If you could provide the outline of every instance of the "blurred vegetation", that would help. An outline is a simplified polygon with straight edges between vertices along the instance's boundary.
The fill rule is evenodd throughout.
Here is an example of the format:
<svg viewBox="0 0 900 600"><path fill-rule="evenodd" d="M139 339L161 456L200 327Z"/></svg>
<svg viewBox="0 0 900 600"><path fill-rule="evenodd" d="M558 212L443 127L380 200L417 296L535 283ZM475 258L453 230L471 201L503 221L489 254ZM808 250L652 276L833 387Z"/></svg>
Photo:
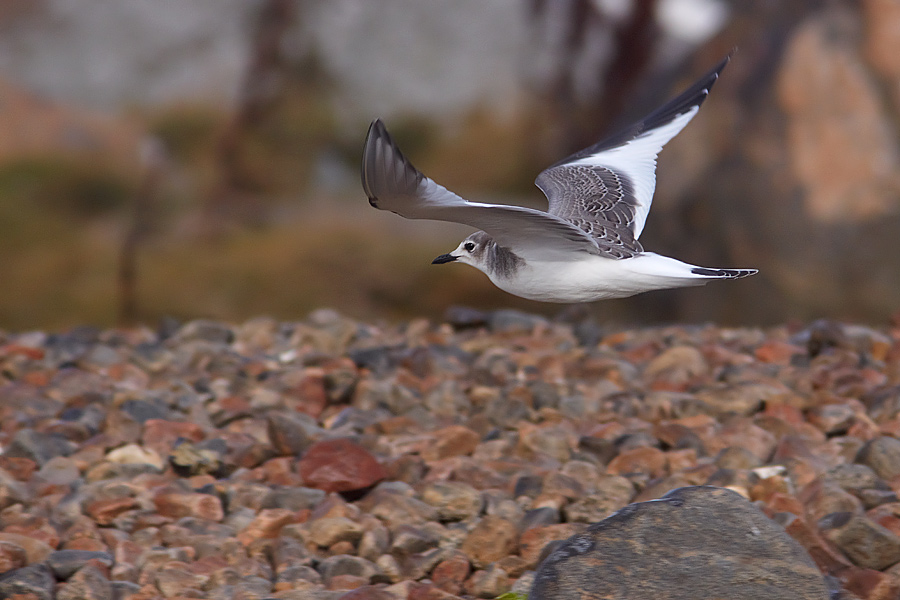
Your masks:
<svg viewBox="0 0 900 600"><path fill-rule="evenodd" d="M333 306L356 316L401 318L419 314L438 318L450 303L467 303L480 306L537 306L499 292L480 274L466 268L432 267L430 259L451 249L459 241L446 225L447 234L397 237L405 222L388 219L370 209L355 184L362 134L344 140L335 126L325 86L286 86L265 116L242 136L240 151L241 182L251 182L257 216L251 227L233 226L210 236L192 225L202 220L202 205L217 183L216 149L230 116L205 107L180 105L142 115L148 134L163 142L167 157L147 221L141 223L142 236L136 260L138 319L151 324L165 315L185 319L203 317L239 320L263 313L285 319L299 318L319 306ZM94 154L52 154L0 163L0 276L8 293L0 294L0 329L66 328L79 324L114 325L118 313L117 260L144 174ZM475 111L449 139L426 120L413 117L393 121L390 128L403 148L438 179L461 190L519 193L525 190L537 199L527 167L520 125L495 122L489 114ZM325 150L355 177L346 191L334 193L314 189L316 162Z"/></svg>

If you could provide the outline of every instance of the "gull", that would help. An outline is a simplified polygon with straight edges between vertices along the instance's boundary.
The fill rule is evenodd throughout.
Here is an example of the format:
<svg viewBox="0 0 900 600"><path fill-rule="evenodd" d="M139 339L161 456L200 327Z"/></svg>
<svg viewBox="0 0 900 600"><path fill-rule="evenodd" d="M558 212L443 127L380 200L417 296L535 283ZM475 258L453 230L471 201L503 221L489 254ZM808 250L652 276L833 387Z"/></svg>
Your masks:
<svg viewBox="0 0 900 600"><path fill-rule="evenodd" d="M362 161L362 184L371 206L411 219L426 219L459 223L480 229L463 240L454 251L434 258L433 264L459 262L481 269L498 288L517 296L544 302L571 303L626 297L652 290L702 285L712 280L741 278L757 273L756 269L705 268L644 250L638 240L646 221L655 188L657 154L696 114L728 60L729 56L677 97L629 127L549 167L539 174L535 182L549 200L547 212L525 207L467 201L424 175L402 154L380 119L373 120L368 131Z"/></svg>

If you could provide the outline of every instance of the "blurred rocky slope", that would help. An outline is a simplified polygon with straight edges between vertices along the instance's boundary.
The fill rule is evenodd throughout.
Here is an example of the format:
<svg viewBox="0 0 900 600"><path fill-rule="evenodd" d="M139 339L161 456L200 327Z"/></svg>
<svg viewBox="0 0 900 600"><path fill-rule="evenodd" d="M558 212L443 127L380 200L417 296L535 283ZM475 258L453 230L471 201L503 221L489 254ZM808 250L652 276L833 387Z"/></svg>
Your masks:
<svg viewBox="0 0 900 600"><path fill-rule="evenodd" d="M0 234L0 250L13 259L0 267L0 275L21 292L0 302L4 324L110 322L115 312L116 255L143 177L138 149L149 134L162 141L169 152L141 261L140 297L145 318L167 313L242 318L260 312L289 317L325 303L359 315L410 313L437 315L450 303L539 308L495 291L477 272L429 268L430 252L455 244L457 229L408 222L367 209L357 189L356 161L367 120L385 115L415 162L438 181L475 199L492 198L543 206L530 181L541 168L663 102L735 47L739 50L697 119L669 145L660 158L657 197L642 241L652 250L708 266L757 266L761 275L740 284L652 294L596 307L605 319L770 322L827 315L881 322L900 307L900 255L895 248L900 226L900 58L900 8L890 0L773 3L710 0L602 3L584 1L465 3L450 10L426 3L345 1L196 2L161 12L154 3L135 0L102 7L94 0L25 2L14 0L0 8ZM189 225L210 199L228 186L257 228L211 245ZM260 14L268 6L280 6L291 21L251 90L253 55L262 46ZM241 119L249 89L257 96L254 118ZM70 301L54 306L44 299L58 291ZM323 257L322 232L337 241ZM72 207L89 215L73 228ZM399 236L409 245L400 252L391 241ZM52 171L54 185L35 184ZM374 261L401 261L381 269ZM248 262L248 247L261 248Z"/></svg>

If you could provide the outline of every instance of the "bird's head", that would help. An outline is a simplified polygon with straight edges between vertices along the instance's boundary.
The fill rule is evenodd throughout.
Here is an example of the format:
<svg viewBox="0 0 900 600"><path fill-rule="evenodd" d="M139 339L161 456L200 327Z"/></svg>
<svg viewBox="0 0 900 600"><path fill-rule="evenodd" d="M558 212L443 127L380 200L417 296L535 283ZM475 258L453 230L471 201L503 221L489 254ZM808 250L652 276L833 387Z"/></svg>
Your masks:
<svg viewBox="0 0 900 600"><path fill-rule="evenodd" d="M432 264L442 264L452 262L459 262L471 265L483 271L487 272L486 265L488 247L493 243L492 238L483 232L479 231L472 234L462 241L454 251L439 256L432 261Z"/></svg>

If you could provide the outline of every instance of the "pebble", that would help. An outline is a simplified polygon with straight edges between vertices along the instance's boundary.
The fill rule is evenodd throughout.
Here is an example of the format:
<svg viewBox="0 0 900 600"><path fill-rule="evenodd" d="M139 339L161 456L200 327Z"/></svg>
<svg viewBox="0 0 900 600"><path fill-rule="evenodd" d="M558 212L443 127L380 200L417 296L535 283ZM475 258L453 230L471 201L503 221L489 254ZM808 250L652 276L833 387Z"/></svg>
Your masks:
<svg viewBox="0 0 900 600"><path fill-rule="evenodd" d="M866 600L894 599L900 569L895 540L900 533L900 418L900 327L870 328L827 321L803 328L723 329L711 326L610 330L576 313L556 321L520 312L453 309L444 323L360 323L327 309L290 324L263 318L235 325L206 321L113 331L81 327L66 333L2 334L0 406L0 584L40 597L158 598L167 596L225 598L419 598L493 597L505 590L527 593L541 560L567 547L565 540L628 516L628 503L659 498L674 489L715 483L748 498L787 531L844 592Z"/></svg>
<svg viewBox="0 0 900 600"><path fill-rule="evenodd" d="M826 538L833 543L857 565L861 567L882 570L900 562L900 537L861 514L849 512L834 512L818 520L818 526Z"/></svg>
<svg viewBox="0 0 900 600"><path fill-rule="evenodd" d="M13 570L0 575L0 598L10 598L17 594L40 600L53 600L53 595L55 583L52 573L46 565L40 564L35 564Z"/></svg>
<svg viewBox="0 0 900 600"><path fill-rule="evenodd" d="M113 600L113 591L110 581L96 566L90 564L81 568L70 577L56 592L56 600Z"/></svg>
<svg viewBox="0 0 900 600"><path fill-rule="evenodd" d="M879 476L886 480L891 480L900 476L900 439L887 436L880 436L868 442L859 450L855 462L868 466Z"/></svg>
<svg viewBox="0 0 900 600"><path fill-rule="evenodd" d="M354 576L366 580L366 584L380 572L379 568L372 562L360 557L349 555L336 555L324 559L319 565L317 569L326 585L336 577L348 575Z"/></svg>
<svg viewBox="0 0 900 600"><path fill-rule="evenodd" d="M344 492L358 490L372 486L386 477L387 473L384 468L370 452L347 439L337 439L317 442L308 448L298 463L297 469L306 486L329 492Z"/></svg>
<svg viewBox="0 0 900 600"><path fill-rule="evenodd" d="M113 557L109 552L92 551L72 549L65 549L55 551L49 554L46 559L46 563L53 573L56 578L60 580L66 580L91 561L96 561L96 563L108 568L112 567L113 563Z"/></svg>
<svg viewBox="0 0 900 600"><path fill-rule="evenodd" d="M514 524L500 517L487 515L482 518L466 537L460 549L470 557L471 563L477 568L482 568L514 552L517 546L518 538L518 531Z"/></svg>
<svg viewBox="0 0 900 600"><path fill-rule="evenodd" d="M436 508L440 519L444 521L460 521L476 517L481 512L484 502L482 495L473 487L463 482L449 481L445 482L433 482L426 485L422 491L421 497L424 502Z"/></svg>

